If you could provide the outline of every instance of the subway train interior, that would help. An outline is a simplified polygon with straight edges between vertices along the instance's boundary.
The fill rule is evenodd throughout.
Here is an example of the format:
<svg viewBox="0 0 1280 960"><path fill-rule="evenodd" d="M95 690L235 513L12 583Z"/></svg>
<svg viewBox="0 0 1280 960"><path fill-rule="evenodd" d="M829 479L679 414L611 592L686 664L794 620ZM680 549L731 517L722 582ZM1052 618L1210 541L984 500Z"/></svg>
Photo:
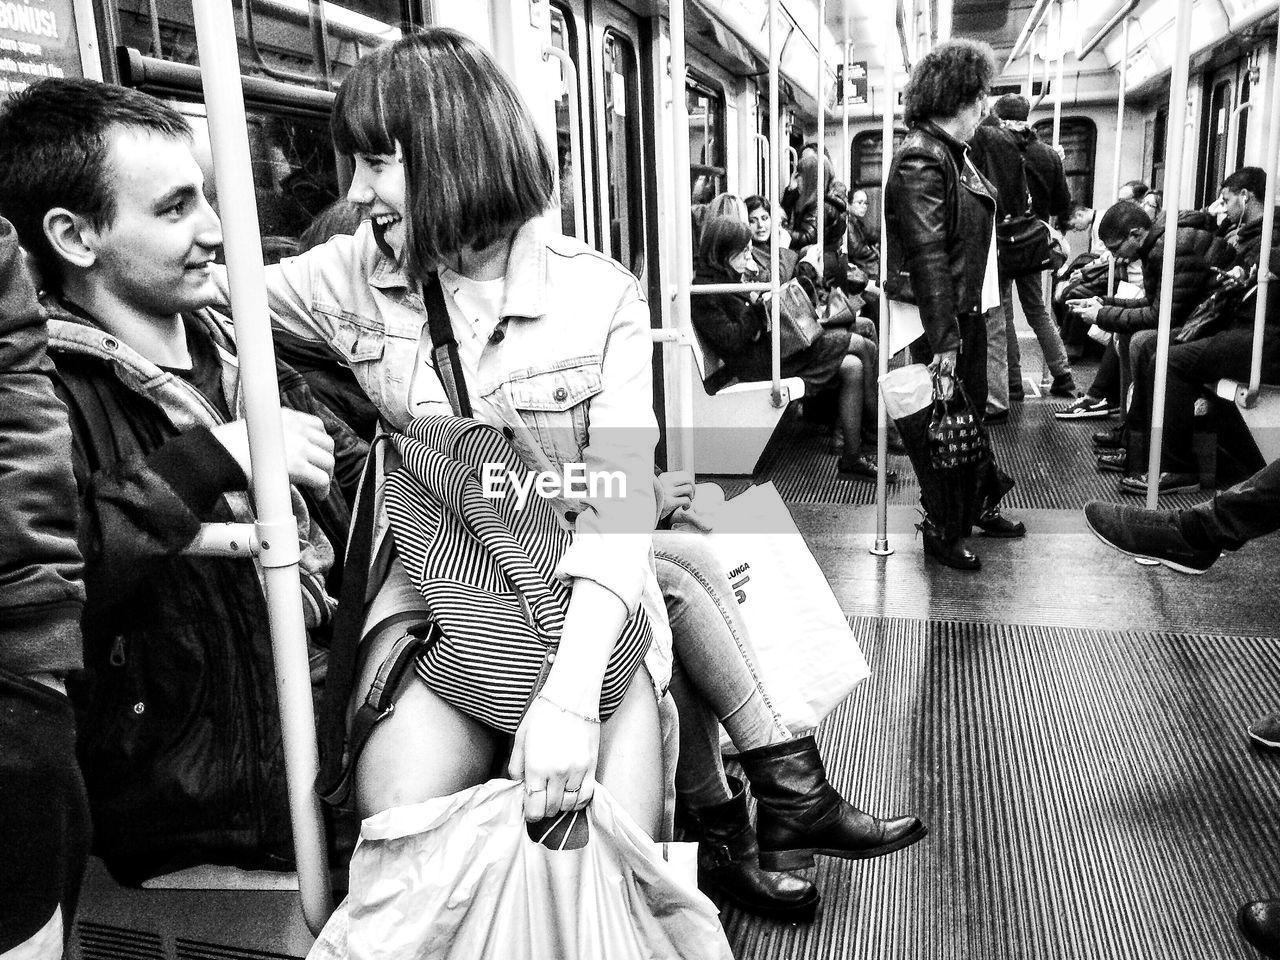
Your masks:
<svg viewBox="0 0 1280 960"><path fill-rule="evenodd" d="M1280 756L1251 746L1246 725L1280 709L1280 541L1263 537L1192 577L1109 550L1085 525L1086 502L1143 503L1097 466L1090 436L1118 425L1117 414L1070 420L1019 306L1023 396L988 432L1015 483L1004 509L1028 527L1024 539L972 538L984 564L979 576L926 561L919 532L919 490L906 457L874 448L897 478L883 483L841 476L821 402L795 378L706 389L708 351L691 327L691 207L722 193L778 199L808 142L825 146L838 180L868 196L868 221L880 223L888 130L905 137L900 94L914 64L948 38L980 39L993 47L999 72L991 95L1023 94L1038 139L1059 148L1073 204L1103 214L1126 183L1139 180L1180 210L1211 208L1227 176L1246 165L1277 173L1277 6L1265 0L318 0L91 0L88 0L12 0L0 25L0 99L42 76L83 76L141 89L176 104L197 131L197 151L214 166L197 28L201 6L227 7L234 21L262 253L268 264L296 251L301 231L351 183L351 159L334 151L328 120L338 85L360 56L418 26L449 25L479 40L514 79L560 164L559 225L637 276L651 309L660 461L737 494L752 484L774 483L864 649L873 673L818 729L833 784L874 810L913 810L931 826L927 840L884 861L821 860L810 875L824 899L816 921L796 925L762 919L723 903L721 920L738 959L1094 960L1137 957L1202 960L1256 956L1235 928L1239 904L1280 894ZM68 947L79 960L239 960L305 957L314 939L295 875L208 865L122 887L92 858ZM1193 437L1201 489L1159 497L1165 510L1199 505L1279 456L1280 389L1245 381L1206 384ZM1102 347L1084 335L1067 341L1078 389L1090 386ZM1089 250L1096 232L1062 227L1073 254ZM347 881L338 859L327 872L339 893Z"/></svg>

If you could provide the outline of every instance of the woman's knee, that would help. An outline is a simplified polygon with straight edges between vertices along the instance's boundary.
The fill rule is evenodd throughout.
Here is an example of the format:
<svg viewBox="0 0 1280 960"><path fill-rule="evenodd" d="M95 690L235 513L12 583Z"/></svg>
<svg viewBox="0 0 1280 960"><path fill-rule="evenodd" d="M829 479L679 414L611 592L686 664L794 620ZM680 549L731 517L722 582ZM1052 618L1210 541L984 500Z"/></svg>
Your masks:
<svg viewBox="0 0 1280 960"><path fill-rule="evenodd" d="M843 385L861 387L864 371L864 366L861 358L853 354L848 354L843 358L840 369L840 375Z"/></svg>

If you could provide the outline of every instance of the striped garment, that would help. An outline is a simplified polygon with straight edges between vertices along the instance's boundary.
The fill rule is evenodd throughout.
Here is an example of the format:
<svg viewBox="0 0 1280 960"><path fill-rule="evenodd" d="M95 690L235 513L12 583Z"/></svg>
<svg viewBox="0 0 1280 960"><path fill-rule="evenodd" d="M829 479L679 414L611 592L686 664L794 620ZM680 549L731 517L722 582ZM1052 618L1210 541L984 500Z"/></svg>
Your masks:
<svg viewBox="0 0 1280 960"><path fill-rule="evenodd" d="M515 733L548 657L558 645L571 588L553 575L573 536L561 524L550 501L532 492L520 509L512 485L504 482L498 499L483 494L481 472L485 464L495 464L504 479L510 471L524 483L529 471L498 429L471 419L432 416L415 419L394 439L404 464L385 479L385 502L400 561L425 600L442 637L420 653L415 670L431 690L470 716L500 731ZM605 720L619 705L652 640L651 622L642 610L627 622L611 654L602 689L599 715Z"/></svg>

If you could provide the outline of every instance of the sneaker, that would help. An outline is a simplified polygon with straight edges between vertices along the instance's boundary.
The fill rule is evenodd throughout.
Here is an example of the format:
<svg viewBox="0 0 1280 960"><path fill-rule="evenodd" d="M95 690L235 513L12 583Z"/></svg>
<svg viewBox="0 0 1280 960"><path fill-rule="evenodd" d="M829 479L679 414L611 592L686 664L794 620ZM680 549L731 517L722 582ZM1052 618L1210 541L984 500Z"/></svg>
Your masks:
<svg viewBox="0 0 1280 960"><path fill-rule="evenodd" d="M1099 472L1111 472L1123 474L1127 473L1127 452L1124 449L1097 454L1097 468Z"/></svg>
<svg viewBox="0 0 1280 960"><path fill-rule="evenodd" d="M1091 439L1095 448L1114 450L1124 448L1123 433L1123 428L1118 426L1111 429L1093 433Z"/></svg>
<svg viewBox="0 0 1280 960"><path fill-rule="evenodd" d="M1162 472L1158 479L1158 495L1195 492L1201 489L1199 474L1179 472ZM1144 474L1123 477L1120 484L1121 492L1133 495L1146 495L1148 488L1148 475Z"/></svg>
<svg viewBox="0 0 1280 960"><path fill-rule="evenodd" d="M1009 400L1013 402L1025 402L1025 390L1023 385L1020 381L1018 384L1010 384L1008 392Z"/></svg>
<svg viewBox="0 0 1280 960"><path fill-rule="evenodd" d="M1273 750L1280 750L1280 714L1273 714L1254 722L1247 727L1247 734L1253 742L1262 747Z"/></svg>
<svg viewBox="0 0 1280 960"><path fill-rule="evenodd" d="M1055 411L1054 416L1059 419L1069 420L1076 419L1095 419L1109 417L1119 412L1119 408L1110 404L1105 398L1094 398L1088 395L1079 398L1074 402Z"/></svg>
<svg viewBox="0 0 1280 960"><path fill-rule="evenodd" d="M1130 556L1154 561L1182 573L1199 575L1207 571L1220 555L1220 551L1196 549L1187 543L1177 522L1175 511L1153 511L1131 506L1092 501L1084 507L1086 523L1095 536L1105 544Z"/></svg>
<svg viewBox="0 0 1280 960"><path fill-rule="evenodd" d="M1049 390L1049 394L1056 397L1071 398L1077 398L1079 394L1071 372L1068 372L1054 376Z"/></svg>
<svg viewBox="0 0 1280 960"><path fill-rule="evenodd" d="M1009 421L1009 411L1006 409L992 411L985 414L983 421L985 425L1003 424Z"/></svg>

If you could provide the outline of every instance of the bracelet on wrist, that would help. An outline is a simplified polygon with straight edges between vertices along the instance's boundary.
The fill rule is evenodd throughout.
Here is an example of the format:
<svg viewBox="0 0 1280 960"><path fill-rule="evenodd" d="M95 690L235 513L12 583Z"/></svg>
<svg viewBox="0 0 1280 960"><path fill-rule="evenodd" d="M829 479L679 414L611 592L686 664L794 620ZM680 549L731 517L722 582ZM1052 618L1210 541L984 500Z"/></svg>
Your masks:
<svg viewBox="0 0 1280 960"><path fill-rule="evenodd" d="M550 706L565 714L594 725L600 725L602 720L597 716L593 716L575 711L556 702L540 692L535 698L541 700Z"/></svg>

